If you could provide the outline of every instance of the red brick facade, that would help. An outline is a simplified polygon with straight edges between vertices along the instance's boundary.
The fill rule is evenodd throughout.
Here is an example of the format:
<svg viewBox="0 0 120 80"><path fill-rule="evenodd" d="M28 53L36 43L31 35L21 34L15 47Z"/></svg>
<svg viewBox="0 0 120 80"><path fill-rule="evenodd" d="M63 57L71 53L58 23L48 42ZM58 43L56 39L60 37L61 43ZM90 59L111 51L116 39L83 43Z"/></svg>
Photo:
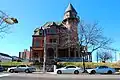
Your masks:
<svg viewBox="0 0 120 80"><path fill-rule="evenodd" d="M79 16L78 18L77 13L71 4L69 4L68 8L66 10L64 16L64 20L63 18L62 22L48 22L39 28L37 28L34 30L34 34L32 36L32 46L30 48L30 54L31 60L36 60L43 61L44 51L44 37L46 37L46 43L47 49L46 47L47 58L53 58L57 57L55 58L70 57L82 57L80 53L78 53L78 49L77 45L78 41L78 35L77 28L79 21ZM87 54L85 55L88 55L90 57L92 56ZM45 32L46 34L46 35L44 34ZM86 58L88 58L87 56Z"/></svg>

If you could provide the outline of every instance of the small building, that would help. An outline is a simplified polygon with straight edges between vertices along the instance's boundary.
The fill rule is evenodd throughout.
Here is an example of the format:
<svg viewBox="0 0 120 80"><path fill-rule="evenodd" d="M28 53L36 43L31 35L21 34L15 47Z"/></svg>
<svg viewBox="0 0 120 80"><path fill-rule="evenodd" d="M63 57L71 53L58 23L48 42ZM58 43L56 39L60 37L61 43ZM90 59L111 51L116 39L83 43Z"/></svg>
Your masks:
<svg viewBox="0 0 120 80"><path fill-rule="evenodd" d="M30 51L29 51L26 49L25 48L23 52L19 52L19 57L20 59L29 60L30 58Z"/></svg>

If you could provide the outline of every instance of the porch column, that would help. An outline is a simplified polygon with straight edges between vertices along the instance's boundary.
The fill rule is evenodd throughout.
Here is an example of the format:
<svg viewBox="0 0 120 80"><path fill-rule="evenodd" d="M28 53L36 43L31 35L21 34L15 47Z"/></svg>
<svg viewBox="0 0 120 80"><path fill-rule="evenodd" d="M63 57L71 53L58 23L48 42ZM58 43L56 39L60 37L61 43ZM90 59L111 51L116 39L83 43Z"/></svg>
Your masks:
<svg viewBox="0 0 120 80"><path fill-rule="evenodd" d="M74 48L74 57L76 57L76 48Z"/></svg>
<svg viewBox="0 0 120 80"><path fill-rule="evenodd" d="M68 47L68 56L71 57L70 47Z"/></svg>
<svg viewBox="0 0 120 80"><path fill-rule="evenodd" d="M58 58L58 48L56 43L56 58Z"/></svg>
<svg viewBox="0 0 120 80"><path fill-rule="evenodd" d="M81 55L79 45L77 48L78 54L79 59L80 57L80 53Z"/></svg>

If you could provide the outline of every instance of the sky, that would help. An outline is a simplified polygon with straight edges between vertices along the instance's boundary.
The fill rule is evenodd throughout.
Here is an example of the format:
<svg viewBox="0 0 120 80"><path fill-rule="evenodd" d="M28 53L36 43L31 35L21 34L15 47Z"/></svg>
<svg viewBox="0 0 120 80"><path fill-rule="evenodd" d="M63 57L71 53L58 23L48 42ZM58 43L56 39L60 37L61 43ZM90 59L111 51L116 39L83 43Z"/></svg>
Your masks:
<svg viewBox="0 0 120 80"><path fill-rule="evenodd" d="M24 50L24 49L28 49L29 51L31 44L32 46L32 35L35 28L42 26L45 22L50 21L62 21L65 9L66 9L69 3L71 3L78 13L81 19L88 23L93 23L97 21L99 24L99 26L103 28L103 33L106 37L114 39L113 40L113 42L112 47L117 48L119 51L120 47L120 36L119 38L120 32L120 4L119 6L120 0L79 0L1 0L0 3L0 10L4 11L7 14L11 17L14 17L18 19L19 23L11 26L10 32L9 34L5 34L4 38L1 38L0 41L0 52L2 52L13 56L18 56L18 53ZM117 57L118 58L119 58L118 54ZM95 58L92 59L95 60Z"/></svg>

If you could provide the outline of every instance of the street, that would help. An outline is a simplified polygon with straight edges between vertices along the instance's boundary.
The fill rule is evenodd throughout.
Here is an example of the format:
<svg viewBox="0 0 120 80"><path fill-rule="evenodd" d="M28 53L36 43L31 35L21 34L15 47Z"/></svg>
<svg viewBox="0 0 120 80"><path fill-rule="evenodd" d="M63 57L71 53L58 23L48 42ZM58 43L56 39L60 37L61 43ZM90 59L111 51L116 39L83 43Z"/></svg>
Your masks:
<svg viewBox="0 0 120 80"><path fill-rule="evenodd" d="M22 73L3 73L1 74L0 72L0 75L4 75L2 76L0 76L0 80L102 80L100 79L105 80L120 80L120 75L106 75L94 74L96 75L82 74L77 75L71 74L63 74L59 75L55 74L51 74L47 73L48 74L36 73L28 73L30 74Z"/></svg>

